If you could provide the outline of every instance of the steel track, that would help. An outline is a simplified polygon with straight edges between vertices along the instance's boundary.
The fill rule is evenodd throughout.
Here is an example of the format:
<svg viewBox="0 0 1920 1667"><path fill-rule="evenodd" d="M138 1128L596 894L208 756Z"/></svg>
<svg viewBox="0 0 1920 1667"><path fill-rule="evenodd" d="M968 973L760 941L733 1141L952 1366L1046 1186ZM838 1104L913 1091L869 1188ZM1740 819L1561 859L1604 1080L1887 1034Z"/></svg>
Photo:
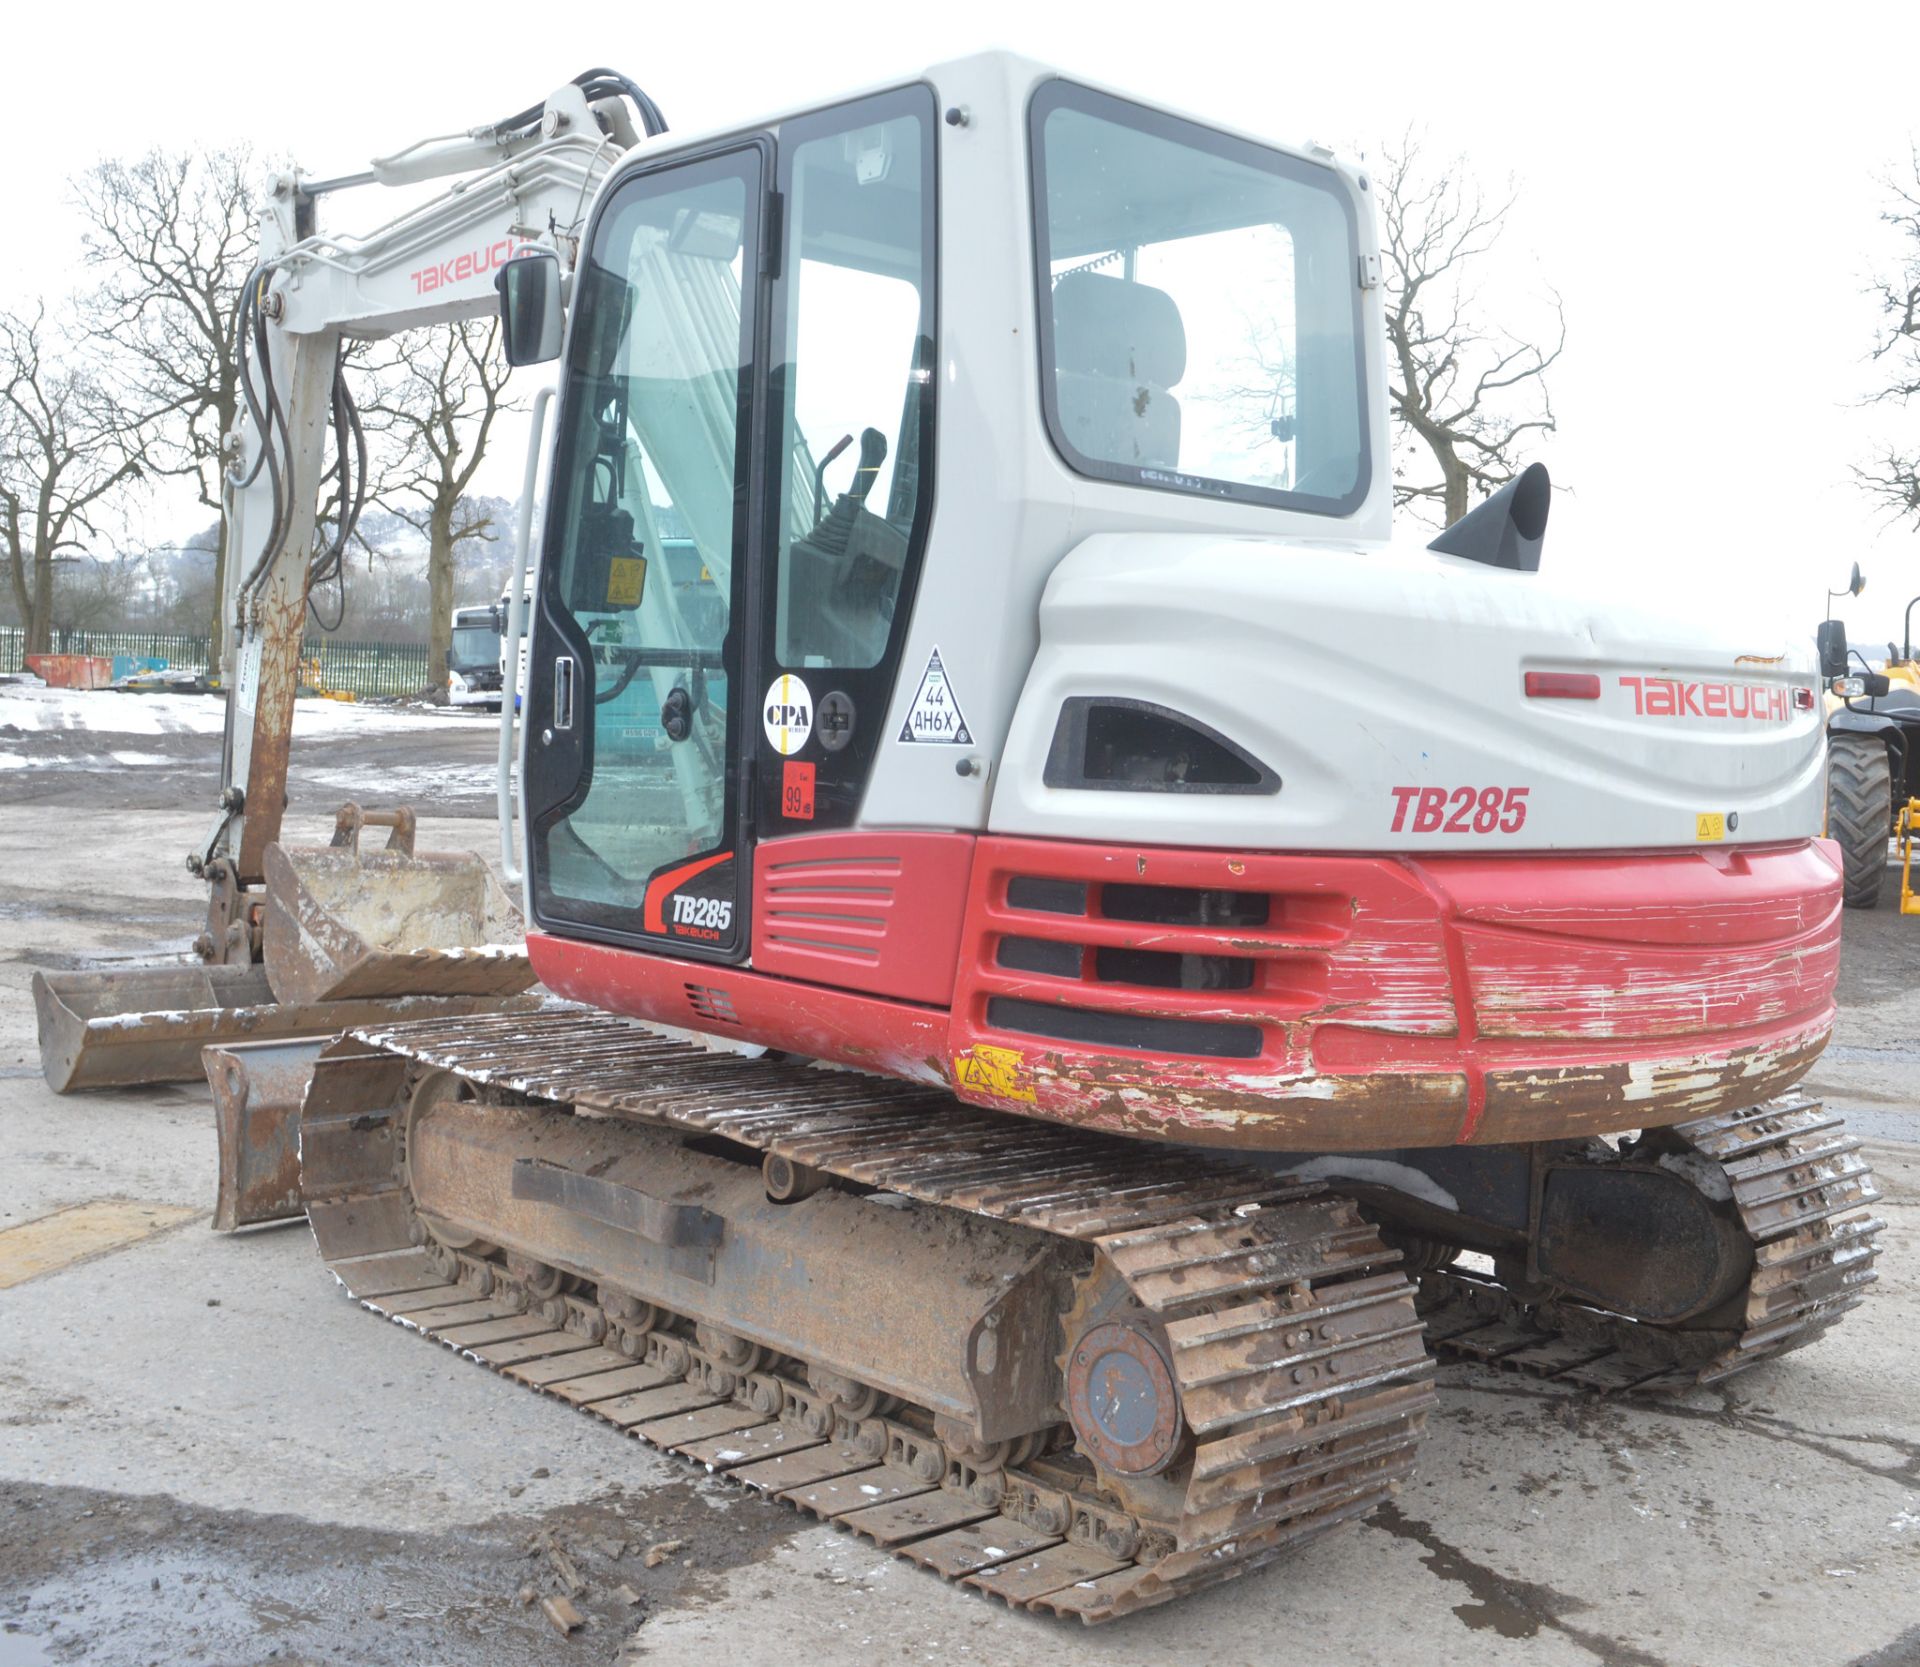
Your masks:
<svg viewBox="0 0 1920 1667"><path fill-rule="evenodd" d="M970 1109L915 1085L703 1051L579 1009L495 1019L363 1030L320 1063L303 1122L303 1152L324 1166L330 1128L352 1127L359 1156L338 1176L309 1176L309 1215L329 1267L362 1303L661 1447L759 1488L942 1575L1022 1607L1098 1622L1218 1584L1375 1508L1409 1472L1433 1399L1432 1360L1398 1259L1349 1200L1206 1157ZM1046 1452L991 1470L933 1437L931 1416L910 1407L885 1418L818 1394L803 1361L731 1362L698 1345L699 1313L675 1312L619 1350L620 1317L577 1295L539 1296L493 1260L420 1247L395 1162L381 1172L363 1157L398 1115L400 1082L421 1067L449 1070L487 1090L727 1141L927 1205L982 1215L1078 1242L1164 1330L1191 1448L1172 1471L1136 1489L1071 1450L1071 1426L1057 1426Z"/></svg>
<svg viewBox="0 0 1920 1667"><path fill-rule="evenodd" d="M1530 1302L1488 1278L1451 1267L1422 1277L1421 1308L1436 1352L1601 1392L1664 1393L1710 1384L1813 1341L1858 1304L1876 1275L1877 1236L1886 1223L1869 1212L1880 1196L1857 1140L1818 1102L1796 1094L1752 1108L1678 1125L1666 1133L1718 1167L1755 1252L1738 1329L1661 1328L1568 1301Z"/></svg>

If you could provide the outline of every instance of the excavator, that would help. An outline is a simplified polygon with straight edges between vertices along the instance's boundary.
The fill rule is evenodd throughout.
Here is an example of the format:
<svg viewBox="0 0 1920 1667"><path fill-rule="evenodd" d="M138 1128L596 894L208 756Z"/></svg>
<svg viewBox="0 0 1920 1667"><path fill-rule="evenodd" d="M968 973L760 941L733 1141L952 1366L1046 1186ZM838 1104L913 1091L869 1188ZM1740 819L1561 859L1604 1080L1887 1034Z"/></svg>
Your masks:
<svg viewBox="0 0 1920 1667"><path fill-rule="evenodd" d="M534 409L503 663L499 834L540 997L492 991L509 1009L351 1018L298 1064L295 1191L327 1267L358 1301L514 1380L1015 1607L1103 1622L1243 1576L1382 1504L1414 1467L1442 1354L1597 1391L1659 1393L1717 1381L1823 1336L1874 1280L1878 1193L1855 1138L1797 1087L1833 1029L1842 882L1821 817L1821 670L1811 650L1594 594L1542 562L1551 485L1534 465L1439 536L1395 534L1376 184L1364 160L1249 134L995 52L759 120L676 134L633 82L596 70L506 122L377 164L356 182L487 166L364 240L321 233L313 207L339 181L282 180L250 303L257 399L235 470L264 455L263 578L243 610L235 730L256 770L286 739L286 647L329 558L312 522L329 422L355 451L335 380L341 338L497 310L509 362L554 367ZM318 999L400 990L406 949L328 927L382 878L366 860L257 947ZM230 767L215 947L254 954L255 873L276 871L278 800L242 783ZM1430 668L1418 702L1372 677L1383 643ZM248 1049L209 1055L232 1078L246 1146Z"/></svg>

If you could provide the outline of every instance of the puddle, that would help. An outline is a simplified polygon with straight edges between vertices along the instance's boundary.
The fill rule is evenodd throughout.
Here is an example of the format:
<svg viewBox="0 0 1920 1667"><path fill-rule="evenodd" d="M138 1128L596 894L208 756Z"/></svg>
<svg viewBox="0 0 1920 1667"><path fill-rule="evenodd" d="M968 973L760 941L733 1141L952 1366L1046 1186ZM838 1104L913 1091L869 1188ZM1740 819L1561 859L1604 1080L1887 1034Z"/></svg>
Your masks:
<svg viewBox="0 0 1920 1667"><path fill-rule="evenodd" d="M169 1499L0 1482L0 1516L10 1527L0 1546L0 1667L31 1667L85 1660L89 1667L142 1667L148 1664L334 1660L360 1667L415 1667L422 1662L459 1662L464 1667L546 1667L566 1648L580 1662L606 1662L653 1614L706 1600L725 1571L763 1557L809 1525L783 1506L692 1478L634 1491L612 1488L591 1501L437 1532L407 1534L317 1524L294 1517L202 1510ZM537 1600L565 1590L568 1579L587 1626L562 1647ZM673 1557L647 1568L646 1549L668 1539L679 1543Z"/></svg>

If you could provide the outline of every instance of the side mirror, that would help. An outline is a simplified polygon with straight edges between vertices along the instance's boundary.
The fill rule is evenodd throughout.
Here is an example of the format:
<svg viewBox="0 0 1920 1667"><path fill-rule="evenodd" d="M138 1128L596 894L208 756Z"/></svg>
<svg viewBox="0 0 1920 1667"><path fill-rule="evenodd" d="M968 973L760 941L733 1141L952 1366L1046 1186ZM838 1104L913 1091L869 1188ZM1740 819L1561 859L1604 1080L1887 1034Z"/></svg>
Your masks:
<svg viewBox="0 0 1920 1667"><path fill-rule="evenodd" d="M1847 675L1849 666L1849 655L1844 621L1826 620L1819 625L1815 634L1822 679L1830 679Z"/></svg>
<svg viewBox="0 0 1920 1667"><path fill-rule="evenodd" d="M1857 562L1852 565L1848 590L1850 595L1857 597L1864 589L1865 579L1860 567Z"/></svg>
<svg viewBox="0 0 1920 1667"><path fill-rule="evenodd" d="M560 354L563 328L560 267L557 255L549 250L538 250L512 258L496 272L495 286L499 295L503 347L508 364L515 367L551 361Z"/></svg>

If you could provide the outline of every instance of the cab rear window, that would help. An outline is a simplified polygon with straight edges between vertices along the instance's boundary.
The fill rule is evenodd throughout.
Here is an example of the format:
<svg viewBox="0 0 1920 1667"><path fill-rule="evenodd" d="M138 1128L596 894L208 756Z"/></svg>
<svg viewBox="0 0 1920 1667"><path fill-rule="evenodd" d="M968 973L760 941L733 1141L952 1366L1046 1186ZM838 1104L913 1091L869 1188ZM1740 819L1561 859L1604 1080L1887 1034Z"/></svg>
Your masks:
<svg viewBox="0 0 1920 1667"><path fill-rule="evenodd" d="M1079 473L1151 487L1260 501L1337 515L1357 507L1369 486L1356 222L1352 200L1333 171L1061 80L1039 90L1031 109L1044 405L1054 445Z"/></svg>

